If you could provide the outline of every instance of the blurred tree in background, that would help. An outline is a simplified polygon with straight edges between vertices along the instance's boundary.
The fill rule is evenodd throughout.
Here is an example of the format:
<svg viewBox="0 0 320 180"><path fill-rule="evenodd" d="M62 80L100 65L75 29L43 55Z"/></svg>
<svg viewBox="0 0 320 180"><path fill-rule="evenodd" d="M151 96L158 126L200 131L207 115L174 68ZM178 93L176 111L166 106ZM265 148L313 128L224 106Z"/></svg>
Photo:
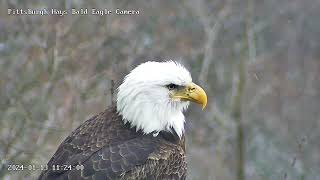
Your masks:
<svg viewBox="0 0 320 180"><path fill-rule="evenodd" d="M126 73L138 64L150 60L162 61L172 59L180 61L191 71L194 81L199 83L206 89L209 99L208 108L203 112L198 107L187 112L188 158L189 163L188 178L197 180L212 179L258 180L275 179L320 180L320 174L320 52L320 0L263 0L222 0L144 1L134 2L130 1L74 0L61 1L39 0L1 0L0 8L0 179L35 179L41 171L7 171L7 164L46 164L63 139L82 122L111 105L112 96L110 90L114 80L116 88ZM29 9L54 8L64 10L87 8L140 10L140 15L107 15L103 16L91 15L8 15L8 8L15 9Z"/></svg>

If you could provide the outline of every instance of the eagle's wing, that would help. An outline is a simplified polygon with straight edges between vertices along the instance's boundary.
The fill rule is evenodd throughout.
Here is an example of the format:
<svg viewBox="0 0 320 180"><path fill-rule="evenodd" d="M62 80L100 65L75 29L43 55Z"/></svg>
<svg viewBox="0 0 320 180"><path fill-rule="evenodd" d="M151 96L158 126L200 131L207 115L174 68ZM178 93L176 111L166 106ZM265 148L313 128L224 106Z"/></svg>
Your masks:
<svg viewBox="0 0 320 180"><path fill-rule="evenodd" d="M72 170L64 169L58 170L50 170L43 174L40 179L84 179L106 180L107 179L170 179L184 179L186 169L185 156L175 145L169 144L165 144L163 141L156 138L152 139L147 136L133 139L117 144L110 146L106 146L86 157L86 158L74 156L75 160L79 159L76 165L80 165L84 168L80 170L76 170L74 165Z"/></svg>
<svg viewBox="0 0 320 180"><path fill-rule="evenodd" d="M137 133L124 126L120 118L114 111L110 109L86 121L80 126L68 137L61 144L54 155L48 163L48 170L42 172L39 179L114 179L119 179L123 178L127 179L129 173L133 176L145 176L155 173L149 171L148 174L138 173L148 171L142 170L147 165L150 171L159 166L155 165L164 164L163 167L167 166L166 161L158 157L168 157L174 152L175 147L169 146L160 138L154 138L152 135L148 136ZM60 165L60 169L53 169L53 165ZM77 165L84 168L81 170L76 170ZM72 166L72 170L69 170L70 166ZM166 156L162 153L167 152Z"/></svg>
<svg viewBox="0 0 320 180"><path fill-rule="evenodd" d="M186 178L187 167L185 151L183 147L178 144L172 143L167 141L160 140L159 145L148 157L146 161L143 165L139 165L128 171L124 175L122 179L129 180L133 180L142 179L147 180L151 179L156 180L185 180Z"/></svg>
<svg viewBox="0 0 320 180"><path fill-rule="evenodd" d="M154 150L157 146L154 141L150 141L150 139L138 138L140 139L134 139L118 144L104 147L90 155L85 159L82 157L78 158L85 161L76 163L84 168L81 170L76 170L74 167L72 170L48 171L45 179L97 179L120 179L122 175L129 171L135 167L141 165L146 162L148 157Z"/></svg>

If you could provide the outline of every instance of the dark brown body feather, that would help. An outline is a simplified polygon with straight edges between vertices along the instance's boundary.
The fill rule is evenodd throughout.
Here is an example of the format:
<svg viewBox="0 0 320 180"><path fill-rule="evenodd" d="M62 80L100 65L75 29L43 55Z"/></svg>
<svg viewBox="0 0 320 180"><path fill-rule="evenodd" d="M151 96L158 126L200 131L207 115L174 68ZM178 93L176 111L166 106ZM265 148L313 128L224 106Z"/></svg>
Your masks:
<svg viewBox="0 0 320 180"><path fill-rule="evenodd" d="M185 179L186 175L186 168L185 146L184 137L180 140L175 133L164 132L160 132L158 136L148 135L144 135L141 131L136 132L134 128L130 128L129 124L124 124L121 118L117 113L114 106L86 121L80 126L68 137L61 144L56 152L48 163L48 170L42 172L39 178L41 180L48 179L61 179L65 180L72 179L76 180L85 179L105 180L112 179ZM53 165L72 165L72 170L65 169L55 170L52 169ZM83 165L83 170L76 170L76 165Z"/></svg>

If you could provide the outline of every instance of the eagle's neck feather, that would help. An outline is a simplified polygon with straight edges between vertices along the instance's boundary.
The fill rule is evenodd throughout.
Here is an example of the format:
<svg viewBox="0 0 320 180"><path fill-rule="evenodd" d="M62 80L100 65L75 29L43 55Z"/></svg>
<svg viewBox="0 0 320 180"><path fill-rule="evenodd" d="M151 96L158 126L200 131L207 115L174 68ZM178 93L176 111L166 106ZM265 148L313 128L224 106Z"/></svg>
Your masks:
<svg viewBox="0 0 320 180"><path fill-rule="evenodd" d="M117 104L117 111L123 118L124 123L130 123L131 127L135 127L137 131L141 129L143 133L147 134L152 133L156 136L159 132L164 131L170 131L174 130L176 134L180 137L184 134L184 126L185 118L180 108L169 105L167 106L158 105L151 102L149 103L145 101L144 102L138 101L131 103L125 104L127 103L120 100Z"/></svg>
<svg viewBox="0 0 320 180"><path fill-rule="evenodd" d="M154 135L161 131L170 131L174 130L180 138L184 132L184 125L185 119L182 111L188 107L189 103L187 102L181 102L177 103L169 101L169 97L161 99L156 97L152 98L143 98L146 96L140 92L133 91L129 88L125 88L121 87L122 85L118 88L121 89L118 94L117 101L117 111L123 118L124 123L130 123L132 127L135 127L137 131L141 129L144 134L154 133ZM150 91L156 92L159 88L157 87L147 87L149 92Z"/></svg>
<svg viewBox="0 0 320 180"><path fill-rule="evenodd" d="M138 66L129 73L125 78L124 82L118 87L117 102L117 111L123 118L124 123L130 122L131 126L136 128L137 131L142 130L145 134L154 133L154 135L161 131L170 131L174 130L176 134L180 137L183 135L185 118L182 112L188 107L189 102L174 100L170 97L170 93L166 85L172 83L182 85L192 82L191 74L181 65L172 61L166 62L147 62Z"/></svg>

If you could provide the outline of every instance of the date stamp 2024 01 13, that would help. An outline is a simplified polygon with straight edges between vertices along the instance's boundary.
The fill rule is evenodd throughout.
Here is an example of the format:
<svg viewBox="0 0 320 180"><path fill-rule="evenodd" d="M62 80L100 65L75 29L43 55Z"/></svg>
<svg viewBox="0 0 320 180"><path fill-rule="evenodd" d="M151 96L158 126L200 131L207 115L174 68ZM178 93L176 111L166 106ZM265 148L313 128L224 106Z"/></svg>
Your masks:
<svg viewBox="0 0 320 180"><path fill-rule="evenodd" d="M7 168L5 168L9 171L41 171L48 170L49 168L53 170L54 171L59 171L64 170L62 171L75 170L83 170L84 168L84 166L82 165L74 165L76 166L68 165L53 165L50 167L47 166L49 165L44 165L26 164L28 165L20 164L6 164Z"/></svg>
<svg viewBox="0 0 320 180"><path fill-rule="evenodd" d="M5 169L8 171L42 171L50 169L54 171L58 171L63 170L67 171L68 170L83 170L85 166L81 165L53 165L49 167L48 165L30 164L24 164L20 163L14 164L9 163L6 159L0 159L0 169Z"/></svg>

